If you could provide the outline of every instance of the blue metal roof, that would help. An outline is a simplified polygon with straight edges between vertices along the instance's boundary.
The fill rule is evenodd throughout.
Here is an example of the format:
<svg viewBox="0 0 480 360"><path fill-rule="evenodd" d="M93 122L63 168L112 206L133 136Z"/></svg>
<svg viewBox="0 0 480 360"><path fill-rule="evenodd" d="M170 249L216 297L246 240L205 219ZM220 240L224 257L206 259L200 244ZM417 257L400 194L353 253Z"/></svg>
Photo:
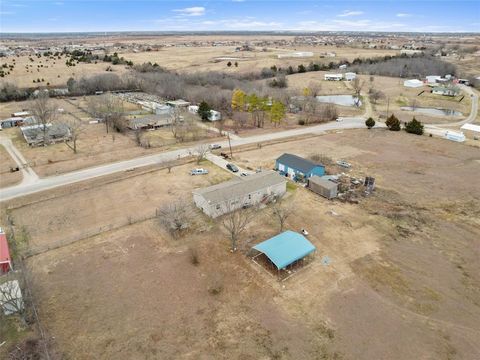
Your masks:
<svg viewBox="0 0 480 360"><path fill-rule="evenodd" d="M306 174L310 173L315 167L323 167L323 165L315 163L307 159L305 159L294 154L284 153L276 161L291 168Z"/></svg>
<svg viewBox="0 0 480 360"><path fill-rule="evenodd" d="M317 249L302 235L292 231L288 230L284 232L258 244L252 248L263 253L275 264L278 269L282 269L296 261L308 255Z"/></svg>

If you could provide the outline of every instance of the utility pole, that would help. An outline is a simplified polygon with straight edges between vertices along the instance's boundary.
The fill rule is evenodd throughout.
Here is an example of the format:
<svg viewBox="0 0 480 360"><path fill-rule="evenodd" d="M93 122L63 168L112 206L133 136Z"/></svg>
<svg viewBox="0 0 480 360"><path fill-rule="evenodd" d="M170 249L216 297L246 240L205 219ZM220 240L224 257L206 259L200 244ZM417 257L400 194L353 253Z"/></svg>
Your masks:
<svg viewBox="0 0 480 360"><path fill-rule="evenodd" d="M386 118L388 118L389 114L389 97L387 97L387 111Z"/></svg>
<svg viewBox="0 0 480 360"><path fill-rule="evenodd" d="M228 138L230 153L230 157L233 158L233 156L231 144L230 138L230 134L228 131Z"/></svg>

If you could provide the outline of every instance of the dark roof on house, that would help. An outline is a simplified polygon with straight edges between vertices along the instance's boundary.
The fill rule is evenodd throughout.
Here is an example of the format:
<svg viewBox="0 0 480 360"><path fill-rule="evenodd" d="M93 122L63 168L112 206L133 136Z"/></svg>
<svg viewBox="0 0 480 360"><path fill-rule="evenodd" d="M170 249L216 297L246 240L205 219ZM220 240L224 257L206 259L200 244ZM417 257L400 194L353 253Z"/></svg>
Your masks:
<svg viewBox="0 0 480 360"><path fill-rule="evenodd" d="M323 167L323 165L315 163L311 161L295 155L287 153L282 154L277 160L280 163L286 165L291 168L298 170L304 173L308 173L312 171L312 169L318 166Z"/></svg>

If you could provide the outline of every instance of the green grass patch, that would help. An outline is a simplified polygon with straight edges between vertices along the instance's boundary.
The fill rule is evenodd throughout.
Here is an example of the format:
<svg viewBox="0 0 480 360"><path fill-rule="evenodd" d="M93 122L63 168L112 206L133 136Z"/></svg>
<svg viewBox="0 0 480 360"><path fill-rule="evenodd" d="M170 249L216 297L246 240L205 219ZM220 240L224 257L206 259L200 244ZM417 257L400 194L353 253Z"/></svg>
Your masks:
<svg viewBox="0 0 480 360"><path fill-rule="evenodd" d="M292 192L296 190L297 189L297 185L290 181L287 181L286 188L288 192Z"/></svg>

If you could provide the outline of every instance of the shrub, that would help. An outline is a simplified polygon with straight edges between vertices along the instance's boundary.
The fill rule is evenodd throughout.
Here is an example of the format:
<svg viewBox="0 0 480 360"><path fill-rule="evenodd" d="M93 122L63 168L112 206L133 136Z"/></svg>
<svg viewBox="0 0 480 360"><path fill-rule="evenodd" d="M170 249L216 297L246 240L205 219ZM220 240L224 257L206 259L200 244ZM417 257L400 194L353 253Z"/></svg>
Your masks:
<svg viewBox="0 0 480 360"><path fill-rule="evenodd" d="M393 115L389 116L386 122L386 126L387 126L389 130L394 131L399 131L401 130L400 121L392 114Z"/></svg>
<svg viewBox="0 0 480 360"><path fill-rule="evenodd" d="M415 116L411 121L406 123L405 128L405 130L406 132L418 135L423 135L424 131L424 127L422 123L415 119Z"/></svg>
<svg viewBox="0 0 480 360"><path fill-rule="evenodd" d="M304 124L305 126L305 120L301 119L299 121L298 119L298 124L303 126Z"/></svg>
<svg viewBox="0 0 480 360"><path fill-rule="evenodd" d="M375 126L375 120L373 118L369 117L366 121L365 123L368 128L369 129L370 129Z"/></svg>

